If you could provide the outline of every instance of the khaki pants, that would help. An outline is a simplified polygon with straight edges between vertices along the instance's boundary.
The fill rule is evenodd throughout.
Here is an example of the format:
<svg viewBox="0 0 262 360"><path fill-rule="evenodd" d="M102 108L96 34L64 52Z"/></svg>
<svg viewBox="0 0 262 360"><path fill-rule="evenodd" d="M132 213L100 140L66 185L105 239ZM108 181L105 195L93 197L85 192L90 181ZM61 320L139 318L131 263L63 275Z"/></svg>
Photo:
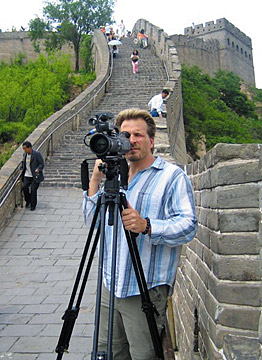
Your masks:
<svg viewBox="0 0 262 360"><path fill-rule="evenodd" d="M157 359L155 353L146 317L141 308L141 299L140 295L121 299L115 297L114 313L113 336L113 342L112 347L114 360L152 360ZM163 328L166 311L167 299L168 291L169 287L165 285L153 288L149 292L151 301L155 305L160 316L155 316L158 329L160 334ZM106 351L107 347L108 322L109 302L109 292L103 285L101 304L101 315L99 339L98 347L99 351Z"/></svg>

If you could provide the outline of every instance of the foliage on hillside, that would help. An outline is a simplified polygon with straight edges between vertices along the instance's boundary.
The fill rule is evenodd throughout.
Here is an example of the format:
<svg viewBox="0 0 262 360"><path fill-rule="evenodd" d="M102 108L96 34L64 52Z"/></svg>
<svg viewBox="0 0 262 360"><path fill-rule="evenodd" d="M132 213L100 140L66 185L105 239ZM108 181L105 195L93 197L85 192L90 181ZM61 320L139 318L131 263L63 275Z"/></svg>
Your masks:
<svg viewBox="0 0 262 360"><path fill-rule="evenodd" d="M240 90L241 82L239 78L233 73L219 70L214 78L202 73L200 69L195 66L191 68L183 66L182 86L184 110L183 109L186 135L186 142L187 150L194 160L198 158L197 152L199 144L204 142L207 150L208 150L218 143L257 143L262 142L262 122L259 118L256 112L256 108L253 100L249 100L247 95ZM260 99L262 90L253 90L254 100Z"/></svg>
<svg viewBox="0 0 262 360"><path fill-rule="evenodd" d="M45 5L43 9L44 19L37 18L30 20L29 24L31 41L32 40L35 51L40 52L40 40L44 39L45 47L46 51L51 51L55 49L60 49L63 44L70 43L73 47L75 54L75 71L79 72L79 59L81 44L85 36L90 34L93 30L97 29L102 25L113 22L112 16L115 0L79 0L75 1L61 0L56 1L46 1Z"/></svg>
<svg viewBox="0 0 262 360"><path fill-rule="evenodd" d="M31 61L27 65L23 65L23 57L20 56L9 65L3 62L0 66L0 92L2 95L0 99L0 145L1 149L0 162L0 167L6 162L16 148L38 125L52 114L63 107L70 99L71 89L77 87L81 91L85 88L87 84L93 81L95 77L95 73L73 74L71 68L71 62L69 56L65 55L50 55L47 57L40 55L36 62Z"/></svg>

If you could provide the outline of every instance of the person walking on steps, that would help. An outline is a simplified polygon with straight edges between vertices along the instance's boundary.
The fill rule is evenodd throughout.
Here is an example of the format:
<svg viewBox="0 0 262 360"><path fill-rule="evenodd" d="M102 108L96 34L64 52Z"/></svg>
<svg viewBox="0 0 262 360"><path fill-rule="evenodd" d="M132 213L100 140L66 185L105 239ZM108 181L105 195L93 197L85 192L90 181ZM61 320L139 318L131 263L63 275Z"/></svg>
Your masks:
<svg viewBox="0 0 262 360"><path fill-rule="evenodd" d="M161 93L154 96L151 99L148 103L148 108L149 106L151 116L154 117L158 117L162 118L163 116L163 107L164 99L169 95L169 91L165 89L161 91Z"/></svg>
<svg viewBox="0 0 262 360"><path fill-rule="evenodd" d="M134 73L135 75L138 71L138 66L139 60L138 51L136 50L134 50L131 56L132 68L133 75Z"/></svg>
<svg viewBox="0 0 262 360"><path fill-rule="evenodd" d="M192 185L186 174L179 166L172 164L157 156L153 155L156 124L149 112L141 109L128 109L120 112L116 118L116 125L120 131L129 133L131 149L125 156L129 164L128 179L128 190L120 189L125 193L129 206L122 211L122 223L118 222L118 230L116 264L113 340L112 349L114 360L155 360L156 357L145 313L141 311L141 298L138 285L132 263L124 229L137 234L136 241L145 276L146 283L151 300L159 314L156 318L156 323L160 334L163 329L168 295L172 294L182 246L193 239L197 230L197 222ZM106 220L105 229L105 240L101 313L98 346L99 351L106 351L107 347L108 323L108 315L111 279L112 251L112 238L113 230ZM86 225L90 224L101 191L100 184L104 175L99 169L100 160L96 160L95 166L90 181L88 191L84 191L83 210Z"/></svg>
<svg viewBox="0 0 262 360"><path fill-rule="evenodd" d="M44 179L43 171L44 165L44 161L42 156L40 152L33 149L32 145L29 141L25 141L22 146L24 151L23 159L20 170L22 171L22 179L23 183L22 188L23 193L26 204L26 208L30 207L31 211L35 210L37 203L37 190L40 184Z"/></svg>

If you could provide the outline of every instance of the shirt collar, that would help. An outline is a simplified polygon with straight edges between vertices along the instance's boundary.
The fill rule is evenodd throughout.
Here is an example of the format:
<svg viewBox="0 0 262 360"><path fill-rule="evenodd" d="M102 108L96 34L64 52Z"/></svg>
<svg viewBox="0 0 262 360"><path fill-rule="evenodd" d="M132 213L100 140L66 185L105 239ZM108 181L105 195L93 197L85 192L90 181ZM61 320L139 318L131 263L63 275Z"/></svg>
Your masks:
<svg viewBox="0 0 262 360"><path fill-rule="evenodd" d="M161 169L160 170L164 168L164 160L158 156L157 157L156 155L155 160L151 165L150 167L153 167L157 169Z"/></svg>

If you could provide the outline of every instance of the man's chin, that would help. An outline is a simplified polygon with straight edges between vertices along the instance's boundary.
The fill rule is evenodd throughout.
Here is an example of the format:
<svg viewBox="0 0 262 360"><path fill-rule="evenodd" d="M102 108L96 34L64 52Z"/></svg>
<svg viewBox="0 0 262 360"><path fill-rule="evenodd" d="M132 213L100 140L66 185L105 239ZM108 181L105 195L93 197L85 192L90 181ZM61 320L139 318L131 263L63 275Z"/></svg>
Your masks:
<svg viewBox="0 0 262 360"><path fill-rule="evenodd" d="M127 160L133 162L141 160L140 159L138 155L131 154L126 156Z"/></svg>

